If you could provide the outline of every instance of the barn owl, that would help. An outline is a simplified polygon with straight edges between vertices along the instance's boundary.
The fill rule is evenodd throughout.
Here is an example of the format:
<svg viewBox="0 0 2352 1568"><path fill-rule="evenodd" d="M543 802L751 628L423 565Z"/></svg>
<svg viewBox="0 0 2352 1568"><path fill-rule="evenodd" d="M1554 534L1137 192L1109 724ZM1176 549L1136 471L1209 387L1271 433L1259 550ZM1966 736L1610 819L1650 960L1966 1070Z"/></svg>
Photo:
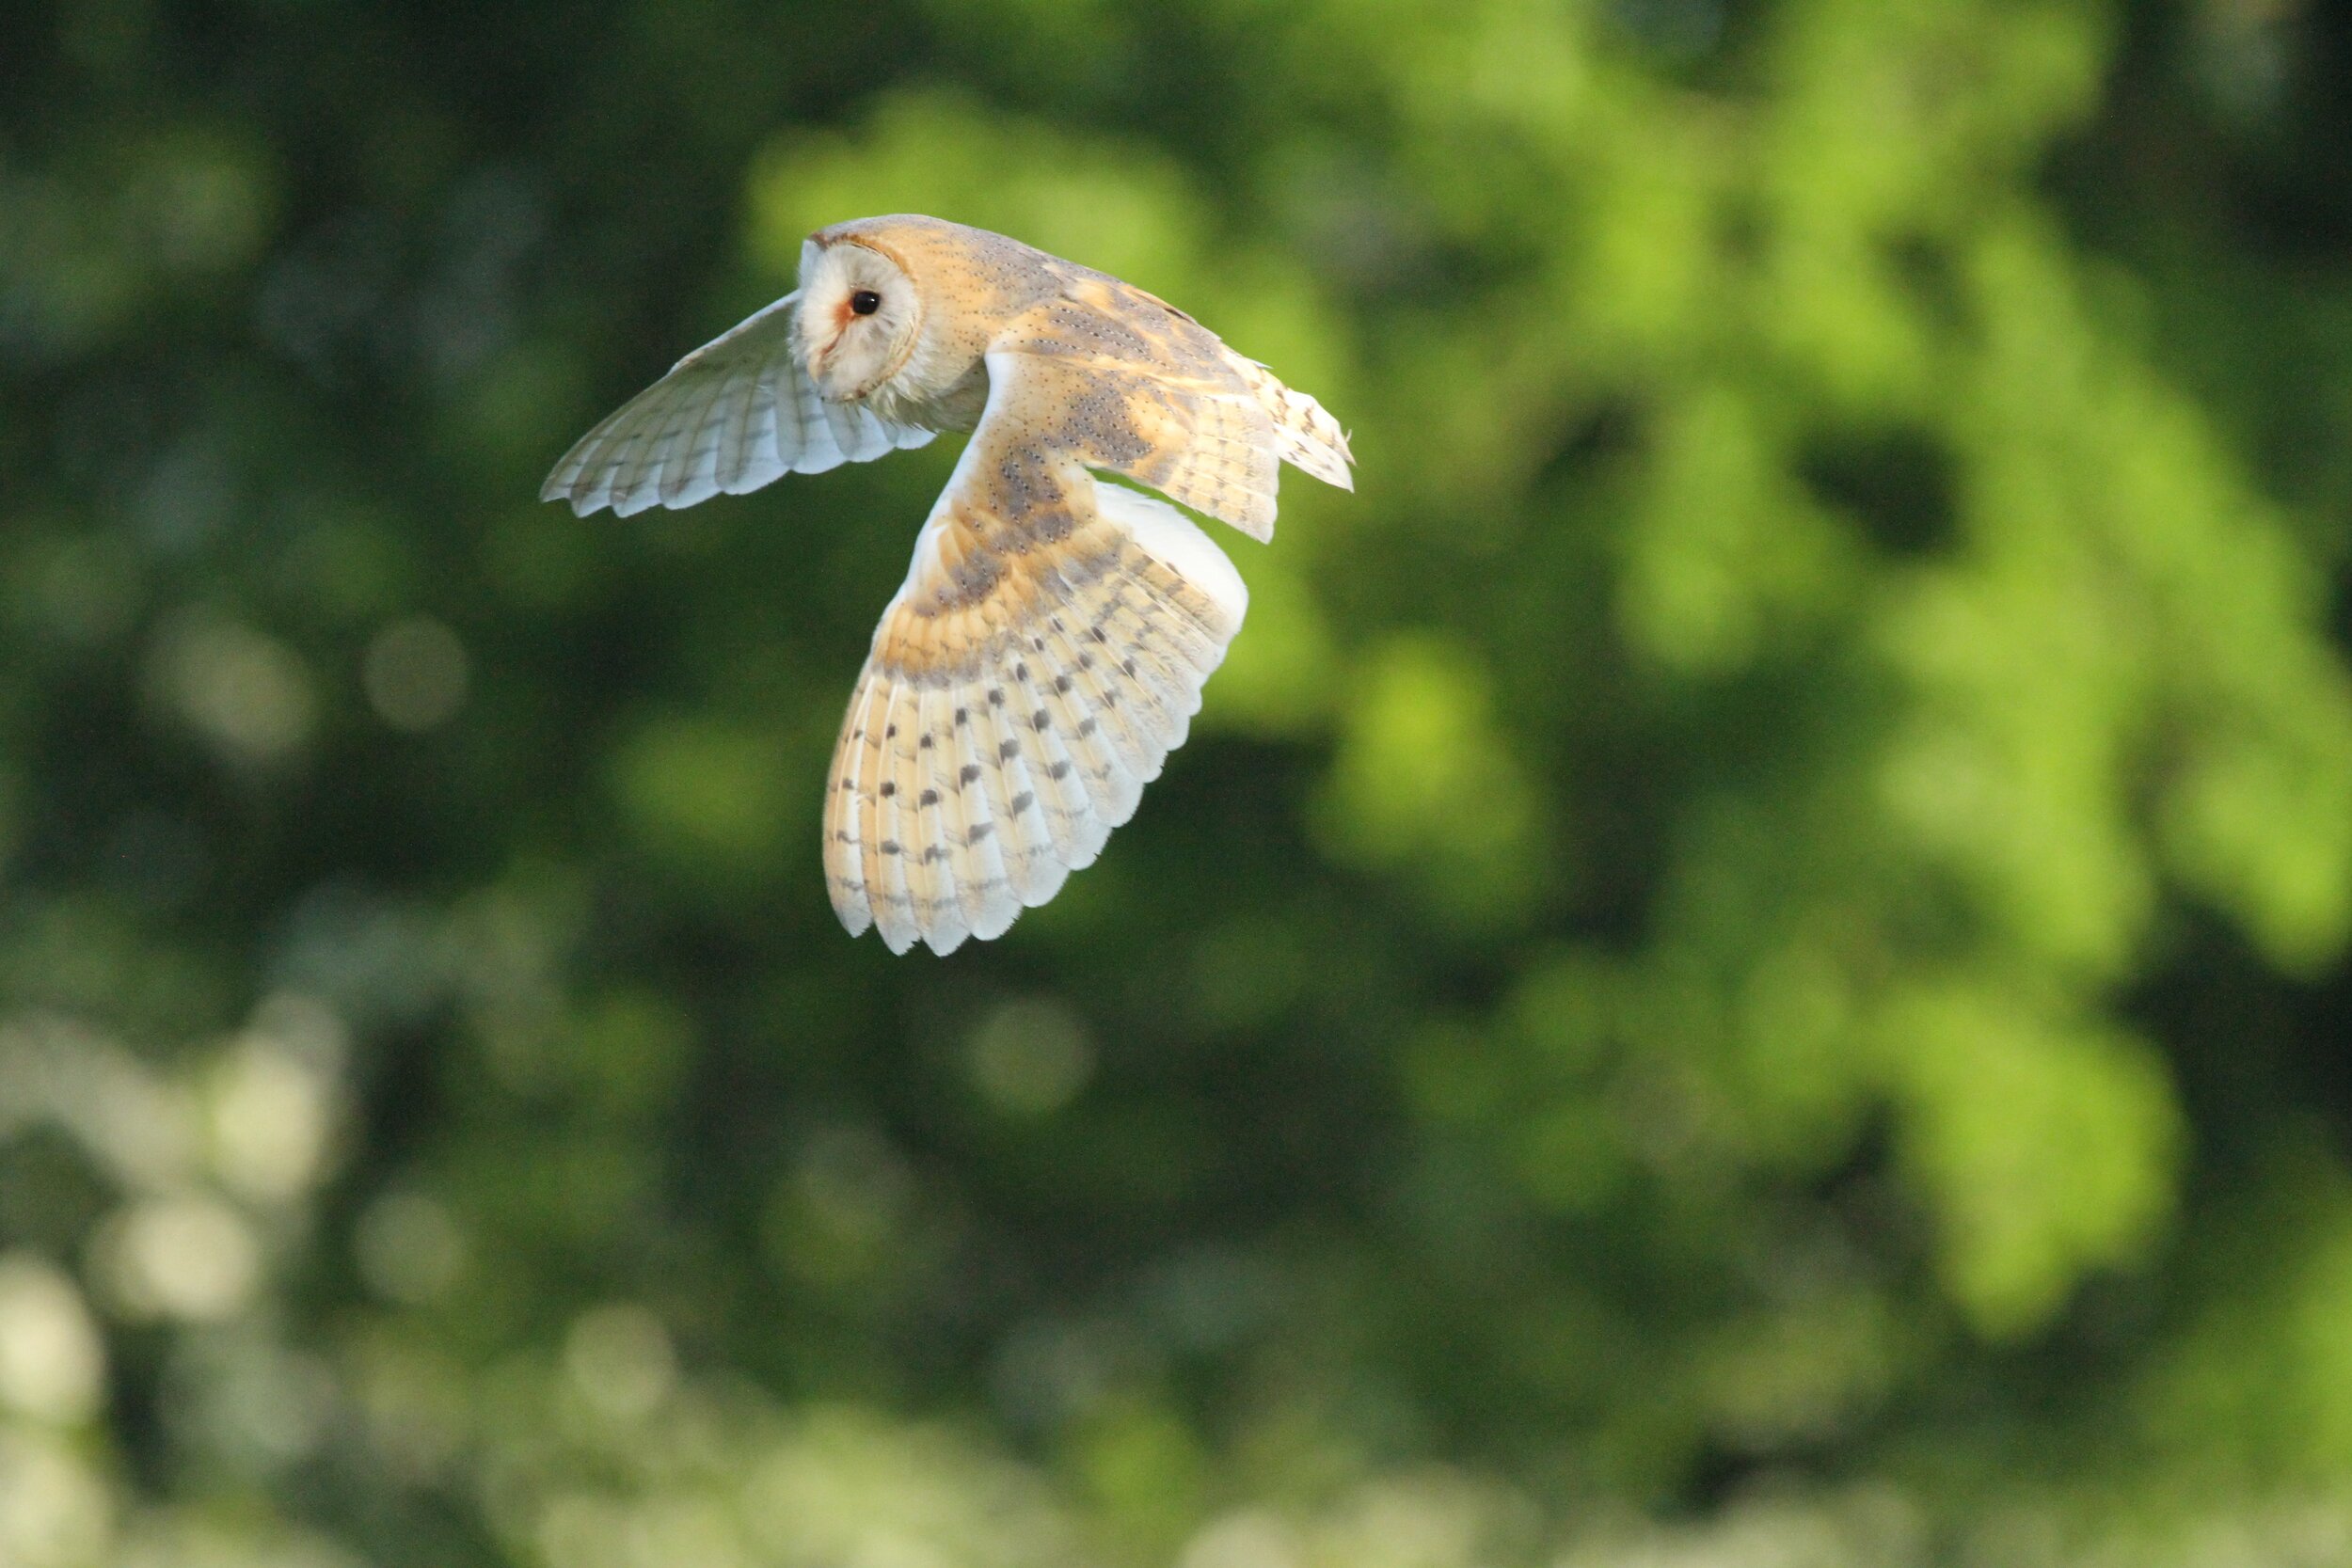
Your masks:
<svg viewBox="0 0 2352 1568"><path fill-rule="evenodd" d="M838 736L823 812L824 864L834 911L853 937L872 925L894 953L921 941L944 956L970 937L993 938L1093 859L1178 745L1247 608L1245 584L1219 547L1174 506L1095 473L1133 480L1263 542L1272 536L1279 462L1352 490L1348 439L1324 408L1152 293L993 232L923 216L897 214L821 229L803 244L798 289L693 353L581 438L552 470L540 494L577 512L675 507L928 443L941 430L973 432L916 539L910 573L883 613Z"/></svg>

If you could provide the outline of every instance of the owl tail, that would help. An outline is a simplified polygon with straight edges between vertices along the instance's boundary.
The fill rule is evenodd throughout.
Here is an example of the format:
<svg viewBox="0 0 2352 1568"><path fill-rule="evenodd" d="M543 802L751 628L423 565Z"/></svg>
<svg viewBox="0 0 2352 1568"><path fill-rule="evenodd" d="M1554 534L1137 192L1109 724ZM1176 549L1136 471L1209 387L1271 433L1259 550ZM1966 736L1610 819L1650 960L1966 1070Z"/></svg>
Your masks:
<svg viewBox="0 0 2352 1568"><path fill-rule="evenodd" d="M1263 365L1232 354L1233 364L1275 425L1278 456L1310 474L1342 489L1353 491L1352 456L1345 433L1314 397L1286 386Z"/></svg>
<svg viewBox="0 0 2352 1568"><path fill-rule="evenodd" d="M826 817L825 860L834 908L852 936L874 925L894 953L923 940L943 956L970 937L998 937L1025 908L1050 900L1070 872L1089 865L1186 735L1203 686L1243 622L1248 594L1234 566L1202 531L1168 503L1096 479L1093 515L1061 541L1031 550L1037 593L1007 613L986 644L942 669L892 643L889 618L851 700L834 764Z"/></svg>

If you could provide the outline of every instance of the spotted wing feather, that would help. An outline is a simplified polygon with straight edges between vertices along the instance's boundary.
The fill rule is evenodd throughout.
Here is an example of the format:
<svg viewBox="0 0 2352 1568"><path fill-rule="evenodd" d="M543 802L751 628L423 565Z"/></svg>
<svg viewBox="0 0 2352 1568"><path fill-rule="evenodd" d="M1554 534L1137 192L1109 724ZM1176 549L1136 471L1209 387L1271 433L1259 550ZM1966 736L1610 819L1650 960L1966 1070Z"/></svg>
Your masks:
<svg viewBox="0 0 2352 1568"><path fill-rule="evenodd" d="M1057 368L1016 354L991 353L989 408L921 534L908 579L884 614L844 723L829 786L825 860L834 909L853 934L873 925L895 952L923 941L944 954L968 938L999 936L1024 908L1047 901L1071 871L1089 865L1184 736L1200 692L1245 615L1248 593L1229 561L1197 527L1167 503L1091 476L1085 443L1073 439Z"/></svg>
<svg viewBox="0 0 2352 1568"><path fill-rule="evenodd" d="M1188 316L1139 289L1090 271L1056 262L1065 272L1058 296L1028 311L1008 333L1004 343L1085 384L1090 395L1078 408L1079 431L1094 465L1152 486L1172 499L1263 541L1272 537L1280 466L1285 460L1337 486L1353 489L1346 436L1314 399L1284 386L1263 366L1235 354Z"/></svg>

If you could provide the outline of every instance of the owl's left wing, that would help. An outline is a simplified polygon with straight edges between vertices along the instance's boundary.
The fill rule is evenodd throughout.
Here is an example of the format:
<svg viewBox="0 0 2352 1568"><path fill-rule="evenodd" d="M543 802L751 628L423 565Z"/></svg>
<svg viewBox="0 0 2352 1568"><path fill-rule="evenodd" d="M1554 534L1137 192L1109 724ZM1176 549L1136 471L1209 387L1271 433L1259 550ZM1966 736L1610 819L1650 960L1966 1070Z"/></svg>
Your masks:
<svg viewBox="0 0 2352 1568"><path fill-rule="evenodd" d="M1232 565L1199 528L1164 501L1093 478L1113 410L1101 379L1064 360L997 349L987 356L990 389L984 415L920 534L907 579L883 614L837 742L826 800L824 858L834 910L853 935L875 925L893 952L923 940L940 953L1007 929L1023 907L1045 903L1071 871L1089 863L1184 736L1203 684L1243 620L1248 594Z"/></svg>
<svg viewBox="0 0 2352 1568"><path fill-rule="evenodd" d="M678 361L665 376L591 429L552 469L540 493L542 500L565 499L580 516L608 504L623 517L655 505L684 508L720 493L739 494L763 486L787 472L813 473L927 443L935 432L883 420L862 405L825 403L791 351L796 291Z"/></svg>

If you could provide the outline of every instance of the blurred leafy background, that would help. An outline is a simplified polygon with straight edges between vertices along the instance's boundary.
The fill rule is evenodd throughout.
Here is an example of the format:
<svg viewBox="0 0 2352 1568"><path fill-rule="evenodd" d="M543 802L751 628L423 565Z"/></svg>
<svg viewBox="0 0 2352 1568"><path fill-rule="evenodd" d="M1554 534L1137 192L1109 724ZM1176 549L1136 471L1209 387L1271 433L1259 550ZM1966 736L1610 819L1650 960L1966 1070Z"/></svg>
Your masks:
<svg viewBox="0 0 2352 1568"><path fill-rule="evenodd" d="M90 0L12 11L0 47L0 1560L16 1568L953 1568L1067 1563L1279 1568L2352 1564L2352 22L2317 0L527 0L491 7ZM684 351L783 291L806 230L902 209L998 227L1176 299L1353 426L1360 494L1293 483L1271 547L1226 536L1255 597L1194 736L1101 863L998 943L895 960L834 926L816 858L819 781L853 671L956 443L675 515L580 521L532 498L568 440Z"/></svg>

